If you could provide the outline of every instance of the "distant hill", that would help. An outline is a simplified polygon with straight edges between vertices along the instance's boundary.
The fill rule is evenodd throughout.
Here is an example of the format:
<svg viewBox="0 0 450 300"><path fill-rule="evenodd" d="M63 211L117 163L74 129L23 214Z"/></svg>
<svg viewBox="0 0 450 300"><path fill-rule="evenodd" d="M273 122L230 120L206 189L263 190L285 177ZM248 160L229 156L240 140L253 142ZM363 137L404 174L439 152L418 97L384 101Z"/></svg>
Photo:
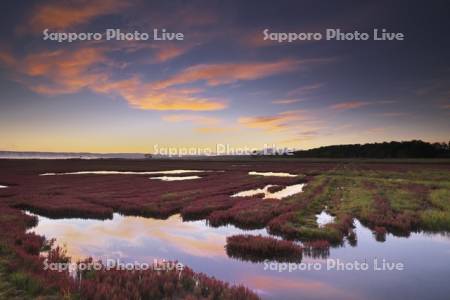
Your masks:
<svg viewBox="0 0 450 300"><path fill-rule="evenodd" d="M419 140L412 140L414 141L391 142L360 144L337 145L320 147L308 150L302 150L294 152L294 157L315 158L450 158L450 143L429 143Z"/></svg>

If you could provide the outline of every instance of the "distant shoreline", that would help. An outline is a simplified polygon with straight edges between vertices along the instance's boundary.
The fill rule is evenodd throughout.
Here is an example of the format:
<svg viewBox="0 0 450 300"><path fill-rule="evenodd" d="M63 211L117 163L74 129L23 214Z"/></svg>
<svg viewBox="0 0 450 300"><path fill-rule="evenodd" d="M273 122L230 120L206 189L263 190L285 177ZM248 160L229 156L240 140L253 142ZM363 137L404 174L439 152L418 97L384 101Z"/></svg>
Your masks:
<svg viewBox="0 0 450 300"><path fill-rule="evenodd" d="M450 158L411 158L407 159L391 158L310 158L288 157L279 157L269 156L265 157L235 156L231 156L227 157L197 157L163 158L153 158L149 159L141 158L92 158L88 159L84 158L8 158L0 157L0 161L46 161L50 162L55 161L90 161L131 162L140 162L144 163L159 162L172 162L176 161L183 162L202 162L206 163L211 162L253 162L257 161L264 162L275 162L286 163L293 162L316 163L340 163L347 164L347 163L388 164L450 164Z"/></svg>

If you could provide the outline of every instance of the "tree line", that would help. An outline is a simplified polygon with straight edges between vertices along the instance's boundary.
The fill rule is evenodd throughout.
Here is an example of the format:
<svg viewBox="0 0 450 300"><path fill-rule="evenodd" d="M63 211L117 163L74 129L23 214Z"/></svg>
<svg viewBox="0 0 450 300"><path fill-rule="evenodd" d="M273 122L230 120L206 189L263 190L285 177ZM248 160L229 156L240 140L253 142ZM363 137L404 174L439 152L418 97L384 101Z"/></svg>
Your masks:
<svg viewBox="0 0 450 300"><path fill-rule="evenodd" d="M411 141L374 143L360 144L335 145L316 148L308 150L302 150L293 152L295 157L314 158L450 158L450 141L447 143L430 143L419 140L413 140Z"/></svg>

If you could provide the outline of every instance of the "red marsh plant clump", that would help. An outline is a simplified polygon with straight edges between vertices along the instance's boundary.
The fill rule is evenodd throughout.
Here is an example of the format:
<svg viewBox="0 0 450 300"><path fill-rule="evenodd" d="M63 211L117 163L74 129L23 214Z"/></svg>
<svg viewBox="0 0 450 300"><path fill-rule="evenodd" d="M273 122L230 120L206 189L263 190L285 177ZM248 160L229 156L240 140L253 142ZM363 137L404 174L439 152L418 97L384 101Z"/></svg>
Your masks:
<svg viewBox="0 0 450 300"><path fill-rule="evenodd" d="M214 197L204 197L206 198L196 200L184 207L181 212L181 216L183 217L183 220L195 220L204 219L208 217L212 212L221 210L225 210L230 208L240 200L237 198L231 198L228 196L218 196Z"/></svg>
<svg viewBox="0 0 450 300"><path fill-rule="evenodd" d="M236 235L227 238L226 249L228 256L244 260L249 260L254 262L258 262L266 260L286 261L295 262L300 262L302 258L302 247L296 244L291 241L281 240L270 237L247 235Z"/></svg>
<svg viewBox="0 0 450 300"><path fill-rule="evenodd" d="M328 226L333 227L339 230L339 232L344 233L342 234L347 235L349 234L353 227L353 217L349 214L339 214L341 215L337 216L337 222L327 225Z"/></svg>
<svg viewBox="0 0 450 300"><path fill-rule="evenodd" d="M284 189L286 187L278 185L273 185L275 186L271 186L266 190L270 193L275 193Z"/></svg>
<svg viewBox="0 0 450 300"><path fill-rule="evenodd" d="M226 210L220 210L212 212L207 219L211 226L220 226L230 224L236 225L241 228L252 229L264 228L271 220L281 213L289 209L289 205L282 203L278 200L274 199L269 199L263 200L253 197L245 197L238 200L232 207Z"/></svg>
<svg viewBox="0 0 450 300"><path fill-rule="evenodd" d="M371 214L362 219L361 218L362 223L372 228L377 227L384 228L398 235L408 236L411 231L418 227L419 215L415 212L407 210L400 212L394 212L391 206L389 201L384 197L378 194L375 194L373 199L375 211Z"/></svg>
<svg viewBox="0 0 450 300"><path fill-rule="evenodd" d="M259 299L258 296L243 286L230 286L226 283L202 274L195 273L190 268L184 268L183 271L164 271L158 272L150 270L133 272L121 270L102 270L88 275L88 279L82 280L80 284L80 295L82 299L133 299L137 300L144 299L201 299L248 300Z"/></svg>
<svg viewBox="0 0 450 300"><path fill-rule="evenodd" d="M386 239L386 235L387 231L385 227L379 226L375 226L373 230L373 232L377 241L384 242Z"/></svg>
<svg viewBox="0 0 450 300"><path fill-rule="evenodd" d="M268 225L268 229L270 233L276 235L280 235L288 239L295 239L297 236L297 229L293 226L292 225L295 220L297 217L297 213L293 212L287 212L289 213L282 214L275 218L270 221Z"/></svg>

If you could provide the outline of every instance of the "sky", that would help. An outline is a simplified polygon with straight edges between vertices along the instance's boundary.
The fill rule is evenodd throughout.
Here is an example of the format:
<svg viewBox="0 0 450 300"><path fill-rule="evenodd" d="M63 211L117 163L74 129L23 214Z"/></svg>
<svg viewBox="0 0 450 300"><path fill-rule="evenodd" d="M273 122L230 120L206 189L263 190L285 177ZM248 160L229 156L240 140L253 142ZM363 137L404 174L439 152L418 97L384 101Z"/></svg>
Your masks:
<svg viewBox="0 0 450 300"><path fill-rule="evenodd" d="M219 144L240 147L262 148L268 146L307 149L327 145L420 139L432 142L450 140L450 50L448 9L446 1L157 1L132 0L30 1L3 1L0 5L0 150L21 151L108 152L131 152L152 153L164 147L213 149ZM338 29L345 33L366 32L371 36L368 40L317 40L285 42L264 39L264 30L270 33L325 33L327 29ZM44 29L51 33L102 33L102 40L62 42L44 38ZM118 29L124 32L149 33L149 40L105 40L106 29ZM372 38L374 29L404 34L404 40L376 40ZM153 29L183 34L183 40L153 40Z"/></svg>

